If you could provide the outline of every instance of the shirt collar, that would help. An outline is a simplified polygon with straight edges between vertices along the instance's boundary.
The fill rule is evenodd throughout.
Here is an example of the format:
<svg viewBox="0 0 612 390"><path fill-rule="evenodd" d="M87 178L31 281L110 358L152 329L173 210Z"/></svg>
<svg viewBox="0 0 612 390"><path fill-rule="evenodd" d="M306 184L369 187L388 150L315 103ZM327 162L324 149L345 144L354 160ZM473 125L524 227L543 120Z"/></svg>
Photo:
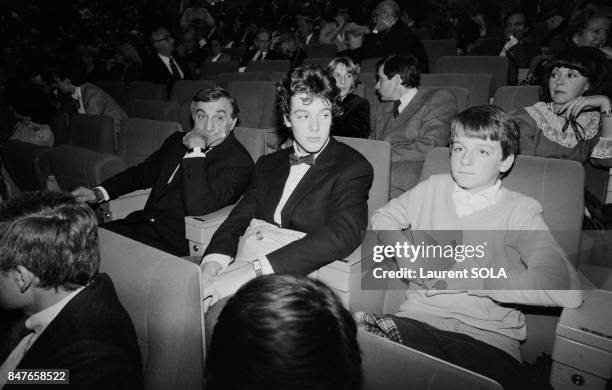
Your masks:
<svg viewBox="0 0 612 390"><path fill-rule="evenodd" d="M43 332L46 328L57 316L66 305L80 292L85 288L85 285L75 290L58 302L37 313L34 314L27 319L25 324L27 328L33 330L34 332L39 334Z"/></svg>
<svg viewBox="0 0 612 390"><path fill-rule="evenodd" d="M299 146L294 139L293 145L295 154L300 157L306 156L306 155L310 154L310 153L303 151ZM325 148L326 148L330 141L329 137L326 142L322 148L316 153L313 156L315 160Z"/></svg>
<svg viewBox="0 0 612 390"><path fill-rule="evenodd" d="M479 191L475 193L470 192L458 186L456 182L454 184L454 193L466 193L472 196L476 196L484 198L489 205L495 204L499 198L501 191L501 181L499 178L494 185L486 189Z"/></svg>
<svg viewBox="0 0 612 390"><path fill-rule="evenodd" d="M400 100L400 104L397 110L401 113L411 101L417 93L417 89L418 88L414 87L408 90L399 100Z"/></svg>

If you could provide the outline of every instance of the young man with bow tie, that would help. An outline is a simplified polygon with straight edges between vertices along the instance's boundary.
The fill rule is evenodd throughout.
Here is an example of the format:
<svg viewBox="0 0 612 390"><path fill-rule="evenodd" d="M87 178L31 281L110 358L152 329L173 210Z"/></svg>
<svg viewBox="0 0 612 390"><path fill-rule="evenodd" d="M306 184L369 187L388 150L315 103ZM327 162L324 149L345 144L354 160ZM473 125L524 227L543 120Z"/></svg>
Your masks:
<svg viewBox="0 0 612 390"><path fill-rule="evenodd" d="M203 273L203 297L211 297L210 302L205 301L205 307L221 298L231 295L243 284L261 274L281 273L305 276L325 265L348 255L361 243L362 233L366 228L368 211L367 204L369 190L373 179L373 168L361 154L330 136L331 119L338 114L339 91L331 75L318 66L306 65L296 69L279 88L279 103L285 124L292 132L293 146L260 158L250 187L243 198L216 232L205 252L201 266ZM271 235L276 242L285 240L286 244L279 247L265 246Z"/></svg>

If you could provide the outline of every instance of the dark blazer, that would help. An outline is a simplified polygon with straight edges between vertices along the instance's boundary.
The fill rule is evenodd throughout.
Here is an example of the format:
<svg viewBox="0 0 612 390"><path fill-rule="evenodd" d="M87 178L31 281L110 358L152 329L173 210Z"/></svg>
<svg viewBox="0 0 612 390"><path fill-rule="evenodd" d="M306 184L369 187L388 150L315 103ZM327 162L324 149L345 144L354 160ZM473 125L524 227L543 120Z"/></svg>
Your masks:
<svg viewBox="0 0 612 390"><path fill-rule="evenodd" d="M70 388L87 389L143 389L142 365L139 349L133 325L127 313L119 301L111 279L105 274L98 274L88 286L74 297L61 311L29 349L16 369L69 369Z"/></svg>
<svg viewBox="0 0 612 390"><path fill-rule="evenodd" d="M419 68L420 73L429 73L428 57L422 42L410 27L406 26L402 21L398 20L390 29L377 34L372 33L365 36L361 52L362 52L363 58L384 57L392 54L411 55L417 57Z"/></svg>
<svg viewBox="0 0 612 390"><path fill-rule="evenodd" d="M255 48L254 49L248 50L243 56L239 64L240 68L241 67L247 66L255 54L259 49ZM265 60L281 60L286 58L281 54L273 50L269 50L266 55ZM259 60L261 60L261 54L258 59Z"/></svg>
<svg viewBox="0 0 612 390"><path fill-rule="evenodd" d="M157 54L152 54L145 62L143 66L144 74L146 79L155 83L164 84L167 86L167 90L170 91L172 86L178 79L173 76L162 60ZM183 73L183 80L189 80L194 78L187 63L177 55L174 55L173 58Z"/></svg>
<svg viewBox="0 0 612 390"><path fill-rule="evenodd" d="M373 169L367 160L359 153L350 147L332 138L290 196L281 213L282 227L307 233L304 237L266 255L276 273L286 273L304 276L331 262L347 257L362 241L362 232L366 229L368 210L367 203L369 190L373 179ZM254 217L274 224L274 213L279 202L290 170L289 156L294 152L292 147L261 157L256 166L253 182L243 198L215 233L204 254L218 253L235 257L239 239Z"/></svg>
<svg viewBox="0 0 612 390"><path fill-rule="evenodd" d="M158 240L174 250L170 253L181 255L188 255L188 244L185 238L185 226L184 217L190 215L203 215L236 202L247 187L251 178L253 166L252 158L248 152L232 133L220 144L208 152L206 157L183 158L187 151L182 141L184 133L178 132L168 137L163 146L141 163L125 170L100 184L107 191L111 199L136 190L153 187L144 209L130 213L124 222L133 223L150 224ZM167 183L173 172L180 163L180 168L171 182Z"/></svg>
<svg viewBox="0 0 612 390"><path fill-rule="evenodd" d="M342 100L341 105L343 110L343 114L333 120L332 129L332 135L337 136L364 138L368 138L370 134L370 106L367 100L359 96L352 93L350 93Z"/></svg>
<svg viewBox="0 0 612 390"><path fill-rule="evenodd" d="M227 62L231 61L231 56L228 54L223 52L219 54L221 55L220 56L215 62ZM208 55L204 61L204 62L208 63L213 62L212 59L215 56L210 55L209 56Z"/></svg>

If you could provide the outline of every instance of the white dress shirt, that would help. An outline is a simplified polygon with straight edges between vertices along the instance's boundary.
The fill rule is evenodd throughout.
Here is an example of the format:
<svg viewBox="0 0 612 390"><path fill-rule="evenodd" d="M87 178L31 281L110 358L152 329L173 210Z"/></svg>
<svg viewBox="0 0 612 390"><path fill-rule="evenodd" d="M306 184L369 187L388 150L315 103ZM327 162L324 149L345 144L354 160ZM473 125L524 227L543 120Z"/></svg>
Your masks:
<svg viewBox="0 0 612 390"><path fill-rule="evenodd" d="M398 107L398 112L401 113L407 106L415 96L417 93L417 88L410 88L407 93L400 97L400 104Z"/></svg>
<svg viewBox="0 0 612 390"><path fill-rule="evenodd" d="M458 217L462 218L475 212L496 204L501 195L501 180L498 179L494 185L488 188L475 193L473 193L461 188L455 183L452 198Z"/></svg>

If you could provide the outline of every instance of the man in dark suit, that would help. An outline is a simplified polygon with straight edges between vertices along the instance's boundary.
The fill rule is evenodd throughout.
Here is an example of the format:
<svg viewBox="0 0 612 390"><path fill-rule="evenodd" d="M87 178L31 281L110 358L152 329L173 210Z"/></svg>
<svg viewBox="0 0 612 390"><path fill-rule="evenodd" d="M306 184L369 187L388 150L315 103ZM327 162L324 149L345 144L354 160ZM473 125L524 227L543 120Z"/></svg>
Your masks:
<svg viewBox="0 0 612 390"><path fill-rule="evenodd" d="M193 79L190 69L184 61L178 56L173 57L174 47L174 39L168 30L162 26L153 30L151 34L151 43L156 53L145 61L143 68L146 79L155 83L165 84L169 92L172 86L175 81Z"/></svg>
<svg viewBox="0 0 612 390"><path fill-rule="evenodd" d="M271 41L270 32L265 29L261 29L257 32L256 39L256 47L246 52L240 62L240 67L242 68L248 66L248 63L252 61L271 60L277 60L284 59L283 55L271 49Z"/></svg>
<svg viewBox="0 0 612 390"><path fill-rule="evenodd" d="M212 88L200 91L194 96L191 109L195 127L187 134L178 132L171 135L158 150L141 163L126 170L108 179L93 189L79 187L73 193L79 200L93 203L114 198L136 190L153 187L143 210L135 211L124 219L104 224L105 228L178 256L189 255L188 243L185 237L184 217L188 215L202 215L219 209L237 201L247 187L251 177L253 163L249 153L235 137L232 132L237 120L239 110L236 100L223 88Z"/></svg>
<svg viewBox="0 0 612 390"><path fill-rule="evenodd" d="M428 57L422 42L411 29L402 22L400 18L400 9L397 3L392 0L385 0L378 4L375 10L375 14L376 24L372 33L366 36L361 50L363 58L382 57L395 54L408 55L412 55L417 58L419 71L423 73L429 73Z"/></svg>
<svg viewBox="0 0 612 390"><path fill-rule="evenodd" d="M94 389L108 388L129 389L143 388L142 365L134 328L127 313L119 301L112 282L108 275L98 273L99 259L96 217L91 208L76 201L69 193L31 192L9 201L0 210L0 308L12 310L12 315L2 315L1 323L11 319L11 324L5 324L0 343L0 387L7 383L7 372L28 369L39 370L68 369L70 387Z"/></svg>
<svg viewBox="0 0 612 390"><path fill-rule="evenodd" d="M330 136L332 116L338 109L338 89L331 75L315 65L305 65L295 70L290 80L286 80L279 90L285 125L291 129L294 146L262 157L257 164L251 185L243 198L216 232L206 250L202 261L204 296L211 296L213 303L219 298L233 294L241 285L258 274L285 273L304 276L329 263L347 256L360 244L367 222L367 199L373 176L372 166L361 154ZM240 236L256 219L288 229L302 237L263 256L254 254L238 267L233 266L233 271L216 275L229 264L236 255Z"/></svg>

